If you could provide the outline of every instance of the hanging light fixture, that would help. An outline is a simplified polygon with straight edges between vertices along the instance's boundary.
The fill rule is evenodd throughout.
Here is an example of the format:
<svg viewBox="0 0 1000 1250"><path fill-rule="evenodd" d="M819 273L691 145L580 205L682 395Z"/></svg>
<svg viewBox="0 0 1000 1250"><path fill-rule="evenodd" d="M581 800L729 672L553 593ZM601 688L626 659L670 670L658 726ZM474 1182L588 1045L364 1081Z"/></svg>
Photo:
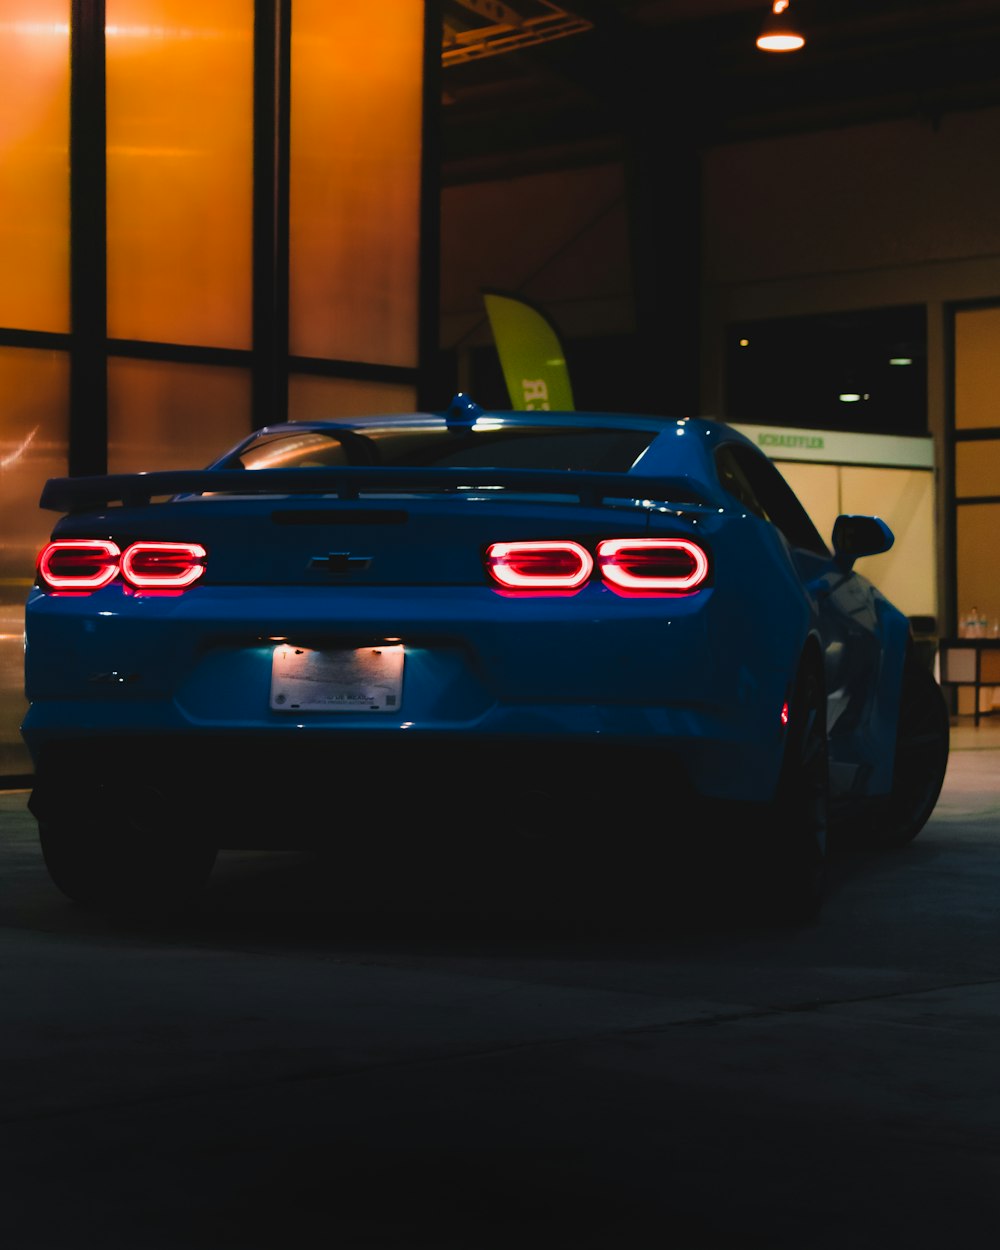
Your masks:
<svg viewBox="0 0 1000 1250"><path fill-rule="evenodd" d="M804 46L806 40L788 14L789 0L773 0L772 9L765 19L755 45L762 50L772 52L784 52L798 50Z"/></svg>

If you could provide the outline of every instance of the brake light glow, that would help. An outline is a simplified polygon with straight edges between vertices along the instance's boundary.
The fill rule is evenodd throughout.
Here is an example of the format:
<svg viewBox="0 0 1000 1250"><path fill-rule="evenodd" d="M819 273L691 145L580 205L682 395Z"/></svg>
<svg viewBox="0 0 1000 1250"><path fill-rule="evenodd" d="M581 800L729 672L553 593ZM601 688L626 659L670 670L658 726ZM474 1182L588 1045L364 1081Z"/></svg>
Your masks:
<svg viewBox="0 0 1000 1250"><path fill-rule="evenodd" d="M38 574L48 587L56 590L88 592L102 588L114 580L119 571L120 549L113 541L98 539L64 539L51 542L40 552L36 564Z"/></svg>
<svg viewBox="0 0 1000 1250"><path fill-rule="evenodd" d="M39 553L36 565L40 580L49 590L65 593L91 593L109 585L120 577L126 586L135 590L176 592L188 588L205 573L206 550L201 544L184 542L141 541L130 544L123 553L114 541L103 539L55 539Z"/></svg>
<svg viewBox="0 0 1000 1250"><path fill-rule="evenodd" d="M617 538L600 540L596 545L596 561L586 546L571 540L547 540L494 543L486 551L486 566L491 577L505 589L519 591L552 592L576 590L591 578L596 568L604 582L617 593L628 595L684 595L696 591L708 580L710 569L708 554L696 541L682 538Z"/></svg>
<svg viewBox="0 0 1000 1250"><path fill-rule="evenodd" d="M121 557L121 572L124 579L135 588L182 589L193 584L205 571L206 550L202 545L193 543L142 541L130 545Z"/></svg>
<svg viewBox="0 0 1000 1250"><path fill-rule="evenodd" d="M505 588L540 590L547 589L574 590L587 581L593 571L594 561L589 551L578 543L567 540L544 540L495 543L488 548L486 554L486 566L493 579Z"/></svg>
<svg viewBox="0 0 1000 1250"><path fill-rule="evenodd" d="M597 547L597 561L602 577L612 586L628 590L691 593L705 582L709 569L708 557L699 545L686 539L631 538L602 540Z"/></svg>

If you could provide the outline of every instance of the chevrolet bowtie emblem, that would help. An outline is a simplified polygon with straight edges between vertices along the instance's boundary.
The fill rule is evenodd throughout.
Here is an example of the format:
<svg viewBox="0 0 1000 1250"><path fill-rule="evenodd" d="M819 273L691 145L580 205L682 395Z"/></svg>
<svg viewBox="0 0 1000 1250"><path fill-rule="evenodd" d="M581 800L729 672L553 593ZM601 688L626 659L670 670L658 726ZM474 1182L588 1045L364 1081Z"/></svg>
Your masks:
<svg viewBox="0 0 1000 1250"><path fill-rule="evenodd" d="M309 569L324 572L333 575L343 575L362 571L368 568L371 562L371 557L367 556L354 555L348 552L330 552L323 556L312 557L309 563Z"/></svg>

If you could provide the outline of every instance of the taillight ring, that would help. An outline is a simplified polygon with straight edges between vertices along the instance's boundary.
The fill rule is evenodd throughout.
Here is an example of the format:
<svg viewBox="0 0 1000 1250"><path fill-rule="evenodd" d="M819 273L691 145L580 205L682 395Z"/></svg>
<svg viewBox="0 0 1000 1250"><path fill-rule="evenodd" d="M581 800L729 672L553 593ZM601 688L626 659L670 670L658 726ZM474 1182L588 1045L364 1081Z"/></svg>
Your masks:
<svg viewBox="0 0 1000 1250"><path fill-rule="evenodd" d="M193 584L204 572L205 547L195 543L140 541L130 545L123 554L121 560L121 572L124 579L137 589L183 589Z"/></svg>
<svg viewBox="0 0 1000 1250"><path fill-rule="evenodd" d="M486 566L493 579L506 589L527 590L572 590L581 586L590 578L594 565L593 557L586 547L572 540L541 540L493 543L488 547L485 556Z"/></svg>
<svg viewBox="0 0 1000 1250"><path fill-rule="evenodd" d="M696 542L681 538L632 538L603 540L597 544L597 562L603 579L613 586L628 590L690 593L705 583L709 573L709 561L705 552ZM677 561L679 556L682 568L675 573L652 571Z"/></svg>
<svg viewBox="0 0 1000 1250"><path fill-rule="evenodd" d="M119 573L120 548L112 540L96 539L59 539L49 542L40 552L36 562L37 573L46 586L56 590L81 591L95 591L111 583Z"/></svg>

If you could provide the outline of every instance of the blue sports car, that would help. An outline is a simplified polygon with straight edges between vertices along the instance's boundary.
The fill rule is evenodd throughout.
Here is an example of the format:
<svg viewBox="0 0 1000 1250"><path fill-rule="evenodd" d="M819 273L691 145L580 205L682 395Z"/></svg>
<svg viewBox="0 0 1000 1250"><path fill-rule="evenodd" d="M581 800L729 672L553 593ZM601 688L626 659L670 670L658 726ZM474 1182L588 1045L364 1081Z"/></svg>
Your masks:
<svg viewBox="0 0 1000 1250"><path fill-rule="evenodd" d="M628 853L638 881L649 874L638 850L698 838L716 822L752 853L759 899L778 916L813 917L822 903L830 821L847 820L881 845L903 845L917 834L936 804L949 754L949 711L931 670L916 656L907 617L852 567L857 558L889 549L894 536L877 516L839 516L828 546L774 464L740 433L720 421L614 413L485 411L463 394L446 411L288 423L261 428L204 469L50 479L40 505L59 513L26 603L26 715L21 729L35 768L31 805L51 879L72 900L105 908L176 905L205 883L220 848L326 848L349 858L361 846L388 852L402 841L432 851L439 831L458 822L465 840L533 824L570 854L588 849L609 864Z"/></svg>

